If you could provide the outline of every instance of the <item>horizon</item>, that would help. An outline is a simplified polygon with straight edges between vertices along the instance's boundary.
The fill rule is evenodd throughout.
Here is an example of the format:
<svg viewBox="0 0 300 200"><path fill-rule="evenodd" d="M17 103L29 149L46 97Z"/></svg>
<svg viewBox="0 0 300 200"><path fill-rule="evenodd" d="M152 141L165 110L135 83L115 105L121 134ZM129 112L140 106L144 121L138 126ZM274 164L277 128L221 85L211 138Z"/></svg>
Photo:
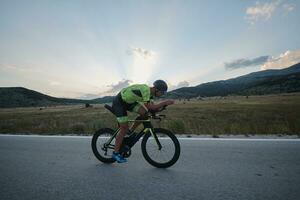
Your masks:
<svg viewBox="0 0 300 200"><path fill-rule="evenodd" d="M156 1L139 1L134 0L117 2L93 1L0 1L0 87L14 87L19 86L60 98L90 99L113 95L123 88L131 84L142 83L150 85L157 79L165 79L172 90L182 87L199 85L203 83L224 80L268 69L282 69L300 62L300 28L298 24L300 17L300 2L291 0L245 1L234 1L221 4L217 1L188 1L184 3L175 0L166 2Z"/></svg>
<svg viewBox="0 0 300 200"><path fill-rule="evenodd" d="M261 72L262 71L257 71L255 72L250 72L250 73L239 76L226 79L216 80L203 83L196 85L194 85L196 86L194 87L199 86L203 84L216 82L221 81L226 81L232 79L238 78L240 77L249 75L253 73ZM115 95L107 95L105 96L101 96L90 99L84 99L74 98L70 98L68 99L85 100L92 100L104 98L108 97L112 97ZM30 90L43 94L42 92L34 90L30 88L28 88L21 86L18 86L14 87L0 87L0 89L3 88L22 88ZM284 69L287 69L291 67L295 67L293 66L300 64L300 62L298 63L297 63L293 65L286 68L282 68ZM270 70L274 71L273 70L277 71L278 70L283 70L281 69L267 69L264 71ZM177 88L167 91L170 92L184 87L178 87L180 88ZM67 97L58 97L49 95L49 96L57 98L69 98ZM183 86L186 87L190 87L188 86ZM192 85L191 87L193 87Z"/></svg>

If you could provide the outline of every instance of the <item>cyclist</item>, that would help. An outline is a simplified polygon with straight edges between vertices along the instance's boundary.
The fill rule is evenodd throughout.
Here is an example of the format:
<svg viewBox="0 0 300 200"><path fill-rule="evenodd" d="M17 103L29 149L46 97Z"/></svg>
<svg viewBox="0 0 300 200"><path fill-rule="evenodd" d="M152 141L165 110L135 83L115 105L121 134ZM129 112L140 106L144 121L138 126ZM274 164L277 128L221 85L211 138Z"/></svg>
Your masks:
<svg viewBox="0 0 300 200"><path fill-rule="evenodd" d="M116 135L115 148L112 157L119 163L127 162L127 159L122 156L119 152L123 139L126 134L130 132L128 125L128 120L127 111L135 112L139 114L139 119L146 119L148 110L157 110L164 106L174 104L174 100L167 100L162 102L158 104L155 104L151 101L153 97L159 97L163 95L167 92L168 87L165 81L161 80L157 80L153 83L153 87L149 87L148 85L144 84L135 84L122 89L116 96L113 100L112 107L115 114L120 127L120 130L117 136ZM140 125L140 122L135 122L131 128L131 132Z"/></svg>

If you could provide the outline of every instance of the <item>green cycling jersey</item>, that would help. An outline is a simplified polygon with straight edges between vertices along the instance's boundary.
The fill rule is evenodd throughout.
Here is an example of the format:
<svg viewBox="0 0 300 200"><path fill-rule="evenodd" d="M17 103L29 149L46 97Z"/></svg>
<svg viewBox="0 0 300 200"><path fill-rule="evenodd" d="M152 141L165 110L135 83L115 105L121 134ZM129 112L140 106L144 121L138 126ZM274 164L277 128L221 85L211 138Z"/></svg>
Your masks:
<svg viewBox="0 0 300 200"><path fill-rule="evenodd" d="M135 103L138 102L149 102L152 97L150 92L150 88L148 85L144 84L136 84L129 86L121 90L121 94L123 101L129 104Z"/></svg>

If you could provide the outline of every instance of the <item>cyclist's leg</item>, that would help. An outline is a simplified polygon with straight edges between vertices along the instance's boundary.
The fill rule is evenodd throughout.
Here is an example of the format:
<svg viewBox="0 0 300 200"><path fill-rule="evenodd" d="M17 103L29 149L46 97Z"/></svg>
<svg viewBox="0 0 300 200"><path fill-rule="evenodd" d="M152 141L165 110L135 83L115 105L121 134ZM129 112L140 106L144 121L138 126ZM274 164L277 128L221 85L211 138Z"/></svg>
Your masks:
<svg viewBox="0 0 300 200"><path fill-rule="evenodd" d="M128 130L128 122L124 123L120 123L119 121L120 126L120 130L116 137L115 145L115 149L114 151L115 153L119 153L120 148L124 137L126 134Z"/></svg>
<svg viewBox="0 0 300 200"><path fill-rule="evenodd" d="M120 126L120 130L116 137L115 146L115 153L118 153L120 149L124 136L127 132L128 130L128 124L127 109L119 94L114 98L112 106L118 122Z"/></svg>
<svg viewBox="0 0 300 200"><path fill-rule="evenodd" d="M147 119L147 114L148 110L146 106L145 105L141 103L137 103L133 109L133 112L135 112L140 115L135 119L138 120L143 120ZM131 126L130 130L133 131L143 122L137 122L137 121Z"/></svg>

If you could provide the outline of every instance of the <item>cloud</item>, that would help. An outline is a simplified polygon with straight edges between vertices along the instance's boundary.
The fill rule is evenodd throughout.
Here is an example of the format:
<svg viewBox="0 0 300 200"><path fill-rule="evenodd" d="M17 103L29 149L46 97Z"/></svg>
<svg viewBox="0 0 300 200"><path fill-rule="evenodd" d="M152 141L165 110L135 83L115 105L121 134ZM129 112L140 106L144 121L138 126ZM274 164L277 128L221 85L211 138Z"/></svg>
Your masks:
<svg viewBox="0 0 300 200"><path fill-rule="evenodd" d="M106 89L102 88L102 92L96 93L98 94L94 93L95 94L91 93L81 94L79 98L82 99L93 99L102 97L107 96L114 96L124 88L130 85L133 81L131 80L124 79L118 82L118 83L105 86L104 87L109 89L104 90Z"/></svg>
<svg viewBox="0 0 300 200"><path fill-rule="evenodd" d="M277 56L262 56L252 59L238 59L228 63L224 63L224 67L228 70L232 70L245 67L256 66L260 66L261 70L272 69L280 69L284 68L289 67L295 64L300 63L300 50L297 50L293 51L287 51L283 53L276 57Z"/></svg>
<svg viewBox="0 0 300 200"><path fill-rule="evenodd" d="M154 57L155 57L156 53L155 52L151 50L147 50L142 48L132 48L126 52L128 53L126 54L130 55L134 55L142 57L144 59L150 59Z"/></svg>
<svg viewBox="0 0 300 200"><path fill-rule="evenodd" d="M177 86L179 88L184 87L188 87L189 86L189 82L185 81L181 81L183 82L179 82Z"/></svg>
<svg viewBox="0 0 300 200"><path fill-rule="evenodd" d="M50 81L49 85L50 84L52 86L57 86L61 85L61 83L57 81Z"/></svg>
<svg viewBox="0 0 300 200"><path fill-rule="evenodd" d="M105 91L101 92L97 94L82 94L77 98L82 99L93 99L102 97L107 96L114 96L124 88L130 85L133 81L125 79L122 80L115 84L108 85L109 89ZM169 81L168 84L169 88L168 91L169 91L184 87L188 87L190 85L188 81L182 81L177 84L178 85L172 85ZM151 86L150 84L149 86Z"/></svg>
<svg viewBox="0 0 300 200"><path fill-rule="evenodd" d="M293 4L289 4L287 3L283 4L281 0L276 0L278 1L273 1L266 3L264 3L256 2L255 6L251 7L248 7L246 10L246 20L252 25L261 20L266 21L270 19L274 14L276 11L281 12L288 13L294 10L295 6Z"/></svg>
<svg viewBox="0 0 300 200"><path fill-rule="evenodd" d="M256 4L254 7L250 7L246 9L246 19L252 24L253 24L259 20L261 19L266 20L270 19L275 10L279 3L279 1L275 1L277 2L273 2L261 4L260 2L256 2Z"/></svg>
<svg viewBox="0 0 300 200"><path fill-rule="evenodd" d="M108 93L107 94L119 92L120 90L130 85L130 83L134 82L132 80L128 80L124 79L122 80L115 84L113 84L107 86L111 88L104 93Z"/></svg>
<svg viewBox="0 0 300 200"><path fill-rule="evenodd" d="M229 70L233 70L235 69L247 67L256 66L263 64L269 59L269 56L262 56L252 59L238 59L231 62L226 63L225 61L224 65L225 69Z"/></svg>
<svg viewBox="0 0 300 200"><path fill-rule="evenodd" d="M177 89L184 87L188 87L190 85L188 81L183 81L179 82L177 85L173 85L168 82L169 89L167 90L169 91Z"/></svg>
<svg viewBox="0 0 300 200"><path fill-rule="evenodd" d="M286 51L286 52L281 54L277 57L273 57L269 58L267 62L264 63L261 67L262 70L271 69L280 69L284 68L289 67L300 62L300 50L295 50L297 51Z"/></svg>
<svg viewBox="0 0 300 200"><path fill-rule="evenodd" d="M291 4L283 4L282 6L283 10L287 13L293 11L295 9L295 5Z"/></svg>
<svg viewBox="0 0 300 200"><path fill-rule="evenodd" d="M135 83L143 83L149 81L154 73L158 66L157 64L159 59L159 57L158 53L148 49L139 48L131 47L131 48L127 50L127 55L131 55L132 61L131 65L127 68L127 74L129 74L128 78L134 82Z"/></svg>

